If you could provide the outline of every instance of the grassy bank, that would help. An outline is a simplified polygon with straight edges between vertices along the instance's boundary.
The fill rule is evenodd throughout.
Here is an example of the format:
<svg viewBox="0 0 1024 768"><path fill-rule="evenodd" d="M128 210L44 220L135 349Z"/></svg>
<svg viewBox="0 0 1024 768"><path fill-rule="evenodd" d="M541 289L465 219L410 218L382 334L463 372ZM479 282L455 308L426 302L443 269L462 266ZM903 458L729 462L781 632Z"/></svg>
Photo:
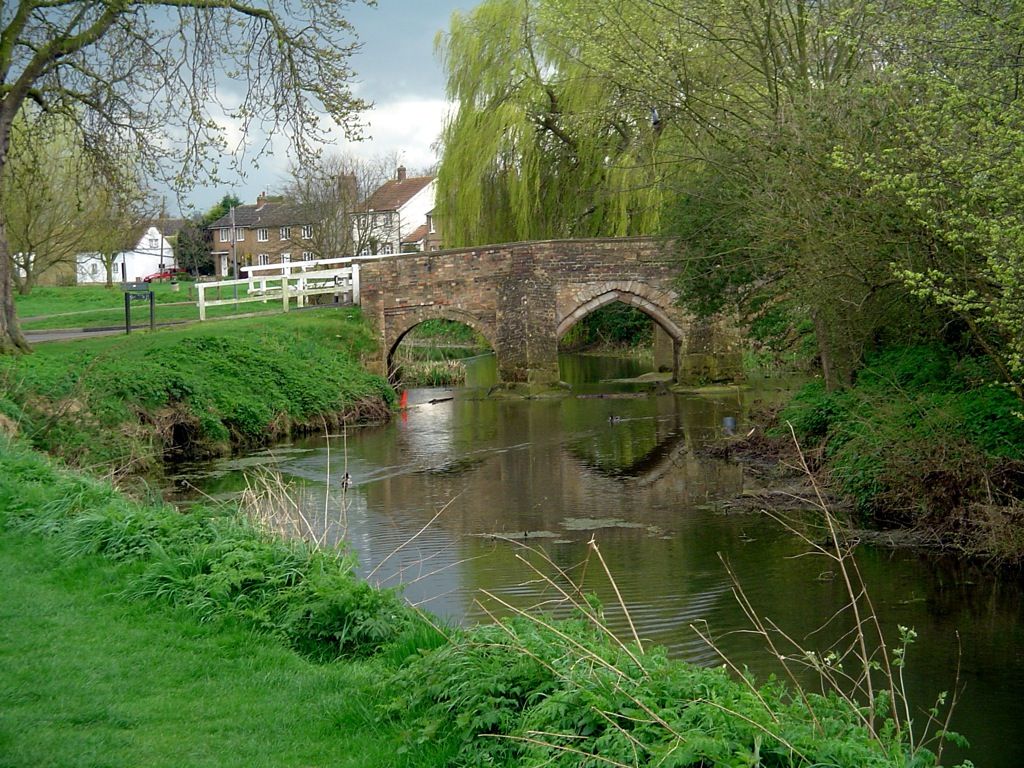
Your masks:
<svg viewBox="0 0 1024 768"><path fill-rule="evenodd" d="M1024 423L1019 413L1021 405L1008 388L992 383L995 374L976 358L960 359L940 347L921 347L888 351L869 360L851 389L828 393L819 381L805 386L779 418L792 424L801 443L852 504L857 523L875 527L916 529L935 540L969 553L995 556L1003 561L1018 562L1024 558Z"/></svg>
<svg viewBox="0 0 1024 768"><path fill-rule="evenodd" d="M704 669L666 659L665 652L612 638L602 627L599 607L580 599L576 620L556 622L524 615L490 627L438 631L402 603L395 593L373 589L354 577L350 556L276 538L234 513L197 506L185 514L165 505L143 505L125 499L107 484L58 468L37 452L0 437L0 570L7 582L0 603L3 619L6 705L0 716L4 765L155 765L646 766L928 766L936 763L929 751L913 747L887 699L863 709L836 695L789 691L777 680L760 685L720 668Z"/></svg>
<svg viewBox="0 0 1024 768"><path fill-rule="evenodd" d="M37 447L80 467L123 468L141 471L157 466L165 456L195 457L229 452L232 447L259 445L297 431L366 418L386 418L393 393L383 379L365 373L358 359L375 343L356 310L326 311L160 330L154 333L41 344L32 355L0 358L0 419Z"/></svg>

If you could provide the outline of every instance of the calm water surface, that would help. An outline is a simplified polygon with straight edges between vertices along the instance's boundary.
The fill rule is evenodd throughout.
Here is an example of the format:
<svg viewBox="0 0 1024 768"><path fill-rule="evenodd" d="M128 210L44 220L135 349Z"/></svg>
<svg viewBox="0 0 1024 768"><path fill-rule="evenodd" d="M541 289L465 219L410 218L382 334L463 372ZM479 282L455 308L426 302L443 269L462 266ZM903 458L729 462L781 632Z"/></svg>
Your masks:
<svg viewBox="0 0 1024 768"><path fill-rule="evenodd" d="M729 499L759 491L761 483L738 465L701 456L701 446L721 436L730 419L745 432L750 403L781 398L778 382L698 396L673 395L606 381L643 374L644 364L625 359L565 356L562 377L573 384L578 397L556 400L494 400L482 396L494 379L493 359L483 358L471 367L471 386L460 390L411 390L408 411L385 426L351 429L344 435L308 440L203 467L188 467L179 478L216 497L232 497L269 466L286 479L306 518L331 542L349 541L359 555L363 574L387 585L402 583L408 599L456 622L488 621L490 615L546 603L556 594L527 564L544 566L540 552L602 599L611 625L625 637L629 625L587 543L594 539L614 577L640 636L693 663L712 664L719 660L691 627L706 625L733 659L763 675L775 670L772 656L752 637L736 632L747 627L720 556L728 561L756 609L809 647L823 647L825 633L813 632L845 602L841 586L825 559L800 556L806 547L767 517L730 512ZM1020 581L930 555L862 548L858 561L883 624L895 634L896 625L913 626L920 636L909 655L908 684L914 704L926 710L939 692L954 687L958 662L963 693L953 726L973 741L969 755L979 767L1024 765L1024 746L1017 729L1024 725L1024 635ZM340 480L347 469L353 486L343 493Z"/></svg>

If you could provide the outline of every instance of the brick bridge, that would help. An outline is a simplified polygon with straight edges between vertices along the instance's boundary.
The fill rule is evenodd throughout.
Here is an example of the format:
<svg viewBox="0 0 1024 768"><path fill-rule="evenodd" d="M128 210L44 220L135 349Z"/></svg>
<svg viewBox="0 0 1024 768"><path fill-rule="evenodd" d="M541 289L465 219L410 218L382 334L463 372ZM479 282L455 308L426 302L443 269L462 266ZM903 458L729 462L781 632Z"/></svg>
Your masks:
<svg viewBox="0 0 1024 768"><path fill-rule="evenodd" d="M673 282L679 271L679 258L667 241L649 238L617 238L528 242L417 254L404 254L360 264L360 302L365 316L381 337L380 358L368 362L380 373L391 373L393 353L406 333L424 320L441 318L465 323L485 337L495 352L501 382L546 386L559 381L557 354L558 340L584 316L616 300L639 308L654 320L656 332L655 357L659 368L672 371L675 380L686 385L735 379L741 371L737 340L722 321L700 322L678 304Z"/></svg>

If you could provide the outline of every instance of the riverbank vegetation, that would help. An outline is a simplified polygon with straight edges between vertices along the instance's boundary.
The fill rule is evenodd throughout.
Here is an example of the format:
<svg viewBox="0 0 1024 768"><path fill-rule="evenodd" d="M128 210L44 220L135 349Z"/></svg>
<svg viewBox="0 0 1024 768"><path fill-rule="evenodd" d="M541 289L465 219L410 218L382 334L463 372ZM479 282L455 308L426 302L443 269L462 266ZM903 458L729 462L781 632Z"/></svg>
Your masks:
<svg viewBox="0 0 1024 768"><path fill-rule="evenodd" d="M0 358L0 415L7 430L18 433L35 446L77 467L138 473L157 468L165 458L186 458L229 453L233 448L262 445L297 431L318 430L343 422L387 418L395 395L385 381L364 371L358 358L375 344L356 309L208 324L148 333L45 344L31 355Z"/></svg>
<svg viewBox="0 0 1024 768"><path fill-rule="evenodd" d="M855 525L886 529L901 528L917 532L919 542L956 549L965 554L993 557L1002 562L1019 563L1024 555L1024 504L1024 422L1017 413L1020 404L1010 387L993 383L994 373L987 358L960 358L944 347L920 347L885 352L870 358L851 387L829 393L821 380L805 386L779 415L777 431L783 441L791 440L787 424L791 424L798 439L832 480L834 487L852 501Z"/></svg>
<svg viewBox="0 0 1024 768"><path fill-rule="evenodd" d="M0 437L0 570L10 580L0 605L11 640L4 652L33 653L32 637L55 654L37 654L1 683L12 691L0 720L6 752L21 764L36 764L41 756L98 754L107 765L168 764L168 755L180 760L184 742L208 765L309 765L339 760L341 765L456 766L525 764L727 766L744 764L866 766L935 765L936 755L914 740L894 701L882 697L865 709L834 692L815 693L667 660L663 652L613 638L600 621L600 607L579 595L577 619L559 621L525 614L485 627L453 629L433 625L389 591L376 589L355 578L350 555L276 537L231 511L197 506L186 511L129 501L106 483L71 473L18 443ZM36 609L55 608L41 625ZM54 691L53 671L61 671L59 693ZM295 733L274 738L283 724Z"/></svg>

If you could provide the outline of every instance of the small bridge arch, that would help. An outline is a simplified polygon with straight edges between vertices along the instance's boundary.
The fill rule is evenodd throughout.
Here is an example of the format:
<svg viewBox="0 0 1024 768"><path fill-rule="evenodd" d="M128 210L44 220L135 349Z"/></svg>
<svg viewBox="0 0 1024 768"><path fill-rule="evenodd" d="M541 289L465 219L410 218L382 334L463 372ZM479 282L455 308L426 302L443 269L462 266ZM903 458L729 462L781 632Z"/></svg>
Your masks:
<svg viewBox="0 0 1024 768"><path fill-rule="evenodd" d="M686 383L737 378L740 371L736 340L721 321L700 323L677 305L673 286L681 257L671 242L652 238L608 238L517 243L417 254L400 254L361 265L360 292L364 315L375 326L381 342L380 358L370 363L381 373L388 373L394 348L410 329L427 319L442 318L465 323L482 334L495 350L501 382L546 386L558 383L558 339L581 318L613 300L636 306L649 315L671 340L671 368L675 380Z"/></svg>
<svg viewBox="0 0 1024 768"><path fill-rule="evenodd" d="M406 335L417 326L426 321L438 319L457 322L468 326L481 335L494 350L495 348L495 332L491 324L466 311L442 304L417 307L413 311L399 313L399 317L388 327L384 339L386 372L389 377L395 369L394 356L398 347Z"/></svg>

